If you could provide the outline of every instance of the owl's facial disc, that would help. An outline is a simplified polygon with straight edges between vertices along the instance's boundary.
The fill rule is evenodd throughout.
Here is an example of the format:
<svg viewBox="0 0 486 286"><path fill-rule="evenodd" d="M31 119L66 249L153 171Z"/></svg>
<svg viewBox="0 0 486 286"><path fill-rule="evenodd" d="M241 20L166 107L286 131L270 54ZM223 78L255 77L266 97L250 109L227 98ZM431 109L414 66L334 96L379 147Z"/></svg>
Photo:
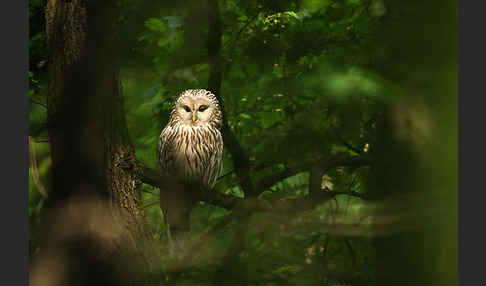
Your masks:
<svg viewBox="0 0 486 286"><path fill-rule="evenodd" d="M178 107L178 113L184 124L191 125L201 125L209 122L212 110L212 108L209 101L201 98L188 98L181 102Z"/></svg>

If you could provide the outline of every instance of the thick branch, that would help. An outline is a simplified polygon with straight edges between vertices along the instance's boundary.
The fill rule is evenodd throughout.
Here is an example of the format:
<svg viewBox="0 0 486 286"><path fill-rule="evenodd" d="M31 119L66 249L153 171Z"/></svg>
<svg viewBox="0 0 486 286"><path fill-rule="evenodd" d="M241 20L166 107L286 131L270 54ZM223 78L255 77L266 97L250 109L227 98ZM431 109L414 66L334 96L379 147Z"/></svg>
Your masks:
<svg viewBox="0 0 486 286"><path fill-rule="evenodd" d="M191 194L198 196L197 199L214 205L229 209L236 210L268 211L273 212L295 212L313 208L325 201L333 198L338 195L346 195L366 199L368 198L366 194L350 191L330 191L322 190L303 198L284 200L271 200L253 197L241 198L230 195L223 194L214 190L202 190L199 192L194 192ZM141 173L142 182L146 183L158 188L169 185L174 187L181 186L172 176L162 174L160 171L141 166Z"/></svg>

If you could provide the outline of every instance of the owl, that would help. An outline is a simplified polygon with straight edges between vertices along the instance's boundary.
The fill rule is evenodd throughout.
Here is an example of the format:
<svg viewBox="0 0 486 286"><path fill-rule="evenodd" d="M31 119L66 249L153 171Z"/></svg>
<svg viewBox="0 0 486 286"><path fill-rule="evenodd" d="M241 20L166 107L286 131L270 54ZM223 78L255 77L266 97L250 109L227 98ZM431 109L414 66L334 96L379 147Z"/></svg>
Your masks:
<svg viewBox="0 0 486 286"><path fill-rule="evenodd" d="M169 121L159 136L158 145L159 164L162 171L174 176L194 191L199 191L201 186L205 189L211 189L214 185L222 167L223 138L220 131L222 124L222 112L216 96L209 91L202 89L193 89L182 92L175 102L171 111ZM196 203L195 199L183 194L169 191L161 192L161 207L172 228L182 227L187 224L189 213Z"/></svg>

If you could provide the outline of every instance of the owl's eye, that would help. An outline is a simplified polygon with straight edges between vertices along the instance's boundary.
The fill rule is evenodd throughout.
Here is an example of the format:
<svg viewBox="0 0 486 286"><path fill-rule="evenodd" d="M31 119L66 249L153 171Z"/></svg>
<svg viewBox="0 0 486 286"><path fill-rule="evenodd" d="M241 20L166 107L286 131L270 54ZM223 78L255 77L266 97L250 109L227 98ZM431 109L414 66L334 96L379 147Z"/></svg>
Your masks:
<svg viewBox="0 0 486 286"><path fill-rule="evenodd" d="M201 105L198 110L198 111L202 112L206 110L208 107L207 105Z"/></svg>
<svg viewBox="0 0 486 286"><path fill-rule="evenodd" d="M189 107L186 105L183 106L183 107L186 112L190 112L191 111Z"/></svg>

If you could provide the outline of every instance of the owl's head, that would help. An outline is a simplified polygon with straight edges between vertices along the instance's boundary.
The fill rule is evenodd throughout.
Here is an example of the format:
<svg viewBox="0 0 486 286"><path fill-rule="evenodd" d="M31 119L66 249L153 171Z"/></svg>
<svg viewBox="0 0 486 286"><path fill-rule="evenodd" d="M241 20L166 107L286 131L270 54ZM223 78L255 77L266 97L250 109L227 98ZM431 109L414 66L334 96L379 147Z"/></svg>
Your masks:
<svg viewBox="0 0 486 286"><path fill-rule="evenodd" d="M215 95L209 91L202 89L192 89L182 92L175 102L171 115L171 120L178 122L180 124L191 126L203 126L209 124L219 128L222 123L222 115L218 101Z"/></svg>

